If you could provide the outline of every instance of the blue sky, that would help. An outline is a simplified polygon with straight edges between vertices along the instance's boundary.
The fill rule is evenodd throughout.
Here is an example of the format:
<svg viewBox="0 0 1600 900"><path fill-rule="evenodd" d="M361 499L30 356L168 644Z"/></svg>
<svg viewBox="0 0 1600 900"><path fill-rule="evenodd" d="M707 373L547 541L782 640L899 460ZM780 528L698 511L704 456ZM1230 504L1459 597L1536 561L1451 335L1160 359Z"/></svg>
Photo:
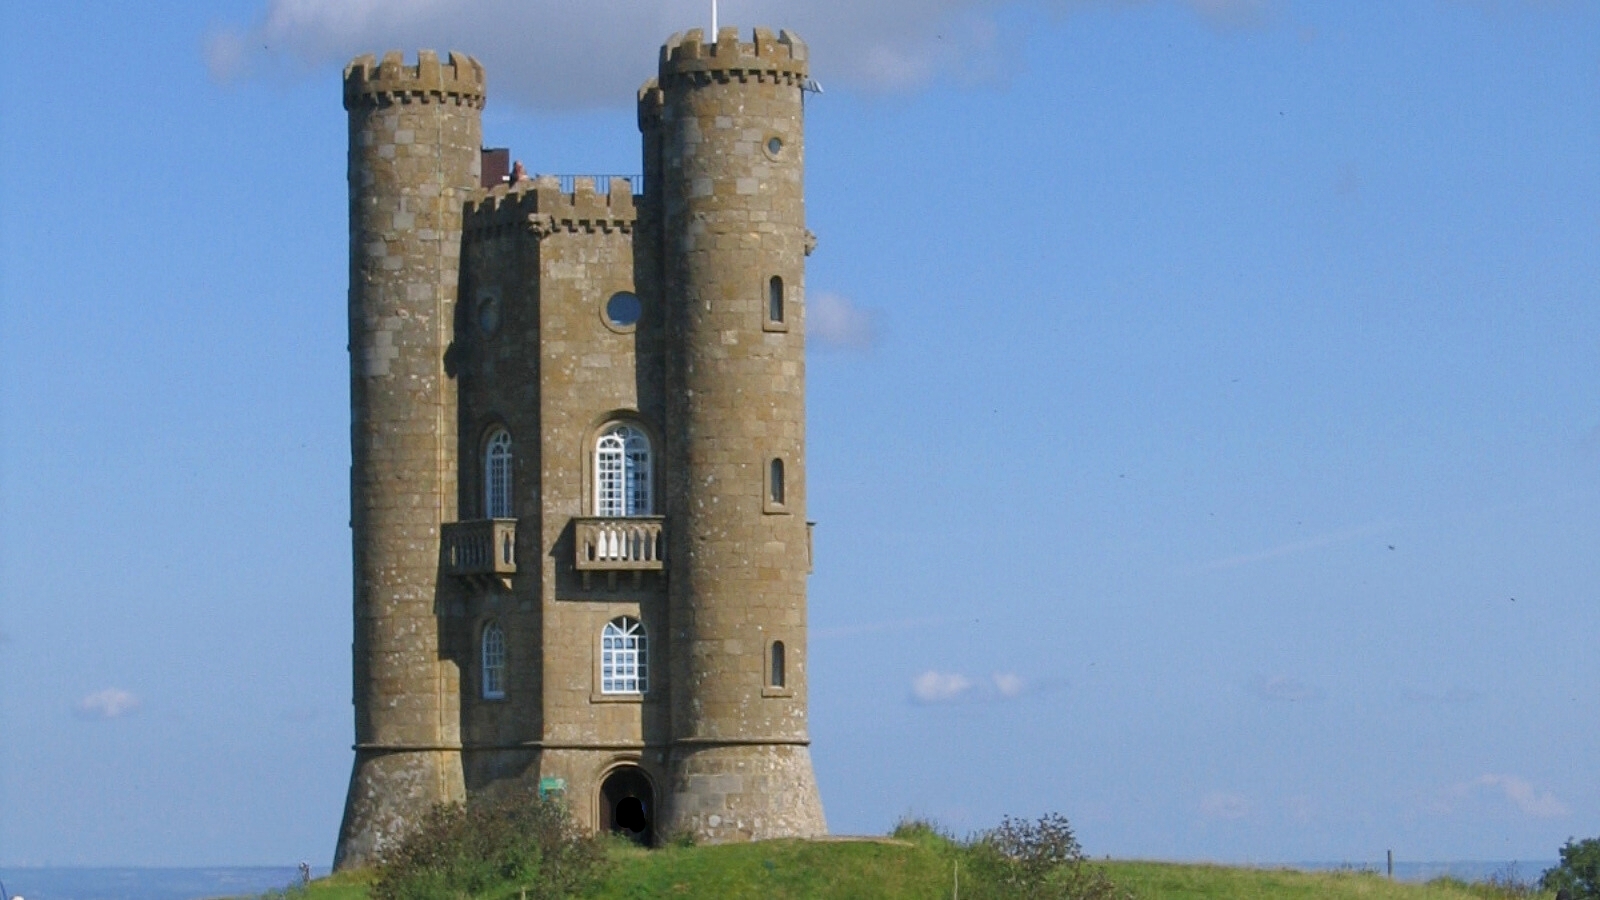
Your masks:
<svg viewBox="0 0 1600 900"><path fill-rule="evenodd" d="M1066 813L1091 854L1232 861L1551 858L1566 837L1600 831L1600 4L1572 0L1422 0L1348 5L1258 0L885 0L797 4L725 0L723 23L791 25L810 41L824 94L808 102L808 215L821 245L810 261L809 478L818 567L811 581L811 711L816 769L833 830L879 833L910 812L967 832L1010 814ZM392 46L466 49L489 66L486 136L539 172L637 172L632 96L666 34L707 18L699 2L394 0L96 4L15 1L0 10L0 508L0 864L248 864L330 860L351 759L344 131L337 72L349 56Z"/></svg>

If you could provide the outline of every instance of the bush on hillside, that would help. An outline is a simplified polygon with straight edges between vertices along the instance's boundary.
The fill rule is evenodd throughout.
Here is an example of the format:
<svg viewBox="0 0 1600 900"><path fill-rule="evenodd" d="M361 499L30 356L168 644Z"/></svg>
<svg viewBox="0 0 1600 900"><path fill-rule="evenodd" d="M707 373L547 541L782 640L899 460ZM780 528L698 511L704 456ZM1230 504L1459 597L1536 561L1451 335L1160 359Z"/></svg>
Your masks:
<svg viewBox="0 0 1600 900"><path fill-rule="evenodd" d="M967 855L973 878L970 897L1027 898L1031 900L1112 900L1125 896L1098 868L1088 865L1067 819L1052 812L1033 822L1005 817L997 828L980 834L971 844Z"/></svg>
<svg viewBox="0 0 1600 900"><path fill-rule="evenodd" d="M899 820L889 835L893 838L914 843L927 843L954 844L953 836L931 819L912 816L907 816Z"/></svg>
<svg viewBox="0 0 1600 900"><path fill-rule="evenodd" d="M474 800L466 804L442 804L434 807L409 837L380 857L372 890L374 900L453 900L490 895L518 895L525 890L527 900L554 900L584 891L597 882L604 851L602 842L578 829L562 803L526 791Z"/></svg>
<svg viewBox="0 0 1600 900"><path fill-rule="evenodd" d="M1600 837L1579 841L1570 838L1560 850L1560 864L1546 871L1541 878L1541 887L1548 891L1555 891L1559 900L1600 900Z"/></svg>

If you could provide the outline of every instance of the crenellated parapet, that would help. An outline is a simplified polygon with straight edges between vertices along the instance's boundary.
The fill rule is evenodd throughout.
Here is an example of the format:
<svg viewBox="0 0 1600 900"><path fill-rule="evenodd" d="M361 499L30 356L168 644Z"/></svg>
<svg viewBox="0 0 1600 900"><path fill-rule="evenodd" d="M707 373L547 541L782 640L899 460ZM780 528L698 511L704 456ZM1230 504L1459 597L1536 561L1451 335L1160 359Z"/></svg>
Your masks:
<svg viewBox="0 0 1600 900"><path fill-rule="evenodd" d="M604 192L598 190L594 178L581 176L573 179L573 191L563 191L559 177L546 175L512 185L495 186L467 205L464 228L469 239L479 239L526 231L541 239L555 233L631 232L638 219L631 181L625 177L612 177Z"/></svg>
<svg viewBox="0 0 1600 900"><path fill-rule="evenodd" d="M702 84L712 81L764 81L797 86L804 85L808 71L808 55L805 43L790 31L782 30L775 37L769 29L755 28L752 42L740 42L737 28L721 28L714 43L706 43L702 30L694 29L672 36L661 50L658 83L663 90L680 81Z"/></svg>
<svg viewBox="0 0 1600 900"><path fill-rule="evenodd" d="M475 58L455 52L448 53L448 62L441 63L435 51L421 50L416 65L406 65L402 52L390 50L379 63L371 53L357 58L344 70L344 106L348 110L361 106L382 106L403 103L451 103L482 109L486 95L485 69Z"/></svg>
<svg viewBox="0 0 1600 900"><path fill-rule="evenodd" d="M656 79L652 78L640 88L637 95L638 125L641 132L649 132L658 127L661 121L663 105L663 95Z"/></svg>

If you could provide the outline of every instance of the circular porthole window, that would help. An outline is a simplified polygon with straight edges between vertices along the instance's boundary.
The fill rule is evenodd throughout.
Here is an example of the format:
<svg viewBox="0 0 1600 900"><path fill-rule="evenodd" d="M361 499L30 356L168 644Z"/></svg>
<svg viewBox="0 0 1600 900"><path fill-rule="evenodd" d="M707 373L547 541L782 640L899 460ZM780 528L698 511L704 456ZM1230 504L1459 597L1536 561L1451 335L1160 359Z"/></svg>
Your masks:
<svg viewBox="0 0 1600 900"><path fill-rule="evenodd" d="M493 335L499 326L501 318L500 304L498 298L492 295L483 295L477 302L477 312L478 324L482 332L486 335Z"/></svg>
<svg viewBox="0 0 1600 900"><path fill-rule="evenodd" d="M780 137L773 135L768 138L765 143L765 149L766 153L769 157L776 158L780 156L784 148L784 142Z"/></svg>
<svg viewBox="0 0 1600 900"><path fill-rule="evenodd" d="M634 328L642 316L643 309L641 300L636 294L629 292L618 292L610 297L605 303L603 311L606 324L616 330L630 330Z"/></svg>

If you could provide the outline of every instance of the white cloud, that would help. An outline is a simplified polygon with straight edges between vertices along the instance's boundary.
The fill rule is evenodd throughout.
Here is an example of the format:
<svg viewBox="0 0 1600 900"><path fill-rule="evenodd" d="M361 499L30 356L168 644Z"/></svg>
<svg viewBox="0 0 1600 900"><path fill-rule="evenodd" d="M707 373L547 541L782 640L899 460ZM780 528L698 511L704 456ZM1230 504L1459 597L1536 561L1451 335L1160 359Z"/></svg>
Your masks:
<svg viewBox="0 0 1600 900"><path fill-rule="evenodd" d="M126 690L112 687L88 694L79 700L74 707L75 714L84 719L109 719L118 718L136 711L140 705L139 697Z"/></svg>
<svg viewBox="0 0 1600 900"><path fill-rule="evenodd" d="M849 299L839 294L824 292L815 296L809 304L807 329L810 336L824 344L863 350L871 347L875 341L876 331L872 315L858 307Z"/></svg>
<svg viewBox="0 0 1600 900"><path fill-rule="evenodd" d="M1213 791L1201 799L1200 812L1204 818L1234 821L1245 818L1249 813L1249 804L1247 799L1241 795L1227 792Z"/></svg>
<svg viewBox="0 0 1600 900"><path fill-rule="evenodd" d="M911 685L913 700L922 703L978 702L993 702L1009 700L1021 696L1033 686L1014 672L995 672L986 680L977 680L960 673L946 673L930 670L915 677Z"/></svg>
<svg viewBox="0 0 1600 900"><path fill-rule="evenodd" d="M934 703L949 702L960 699L968 693L973 686L970 679L958 673L942 673L930 670L915 677L912 682L912 694L919 701L925 703Z"/></svg>
<svg viewBox="0 0 1600 900"><path fill-rule="evenodd" d="M992 682L997 693L1004 698L1013 698L1021 695L1027 686L1024 680L1014 673L993 673Z"/></svg>
<svg viewBox="0 0 1600 900"><path fill-rule="evenodd" d="M1570 809L1550 791L1539 791L1526 779L1513 775L1486 773L1472 780L1455 784L1445 790L1440 802L1433 806L1433 812L1452 813L1462 801L1484 794L1498 795L1529 817L1545 819L1569 815Z"/></svg>
<svg viewBox="0 0 1600 900"><path fill-rule="evenodd" d="M664 0L646 5L634 0L589 0L581 5L557 0L267 0L254 21L217 30L203 48L212 75L222 81L247 76L288 61L313 67L344 63L358 55L393 48L457 49L474 54L489 68L491 101L543 108L617 106L629 103L637 86L654 73L654 51L670 33L708 25L709 8L702 0ZM757 23L793 29L811 44L814 77L879 92L920 88L943 73L958 80L986 78L1024 58L998 30L996 11L1021 4L1014 0L816 0L803 4L769 0L745 0L723 11L723 21L747 29ZM1279 0L1156 0L1185 6L1206 23L1225 28L1258 25L1270 20ZM1134 6L1130 0L1046 0L1045 8L1062 15L1091 6Z"/></svg>

